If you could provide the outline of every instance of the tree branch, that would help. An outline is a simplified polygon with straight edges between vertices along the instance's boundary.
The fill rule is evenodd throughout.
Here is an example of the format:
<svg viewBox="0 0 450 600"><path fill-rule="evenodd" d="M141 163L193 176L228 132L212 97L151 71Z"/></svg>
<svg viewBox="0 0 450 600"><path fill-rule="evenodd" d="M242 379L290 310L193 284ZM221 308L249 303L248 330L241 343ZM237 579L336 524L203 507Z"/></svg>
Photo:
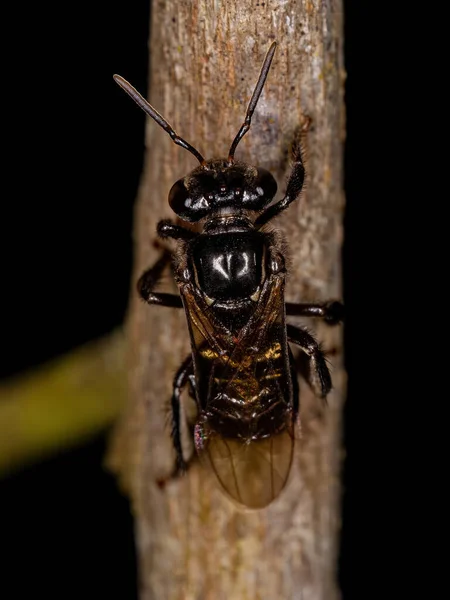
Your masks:
<svg viewBox="0 0 450 600"><path fill-rule="evenodd" d="M165 417L173 374L190 349L183 311L145 306L133 292L128 319L131 399L128 416L118 433L111 461L130 489L135 511L139 553L142 600L183 598L222 599L238 598L331 600L337 597L335 578L339 504L340 424L344 381L341 352L341 329L312 324L325 349L335 349L332 359L334 389L324 410L301 380L301 410L302 436L298 442L290 482L280 498L266 509L256 512L241 512L225 498L196 463L187 476L160 489L155 480L171 472L174 457ZM341 296L342 190L342 148L344 133L342 42L342 9L339 0L323 2L312 0L218 2L155 0L152 13L150 101L178 133L206 157L225 155L242 121L265 54L272 40L278 41L277 53L250 130L237 149L237 158L271 170L283 191L288 169L288 149L306 118L312 121L305 139L307 158L307 187L301 198L275 223L287 237L290 263L286 299L292 301L325 300ZM134 281L158 256L152 244L158 219L173 216L166 200L171 184L197 166L193 157L175 145L153 121L147 120L147 155L137 203L135 231L136 245Z"/></svg>

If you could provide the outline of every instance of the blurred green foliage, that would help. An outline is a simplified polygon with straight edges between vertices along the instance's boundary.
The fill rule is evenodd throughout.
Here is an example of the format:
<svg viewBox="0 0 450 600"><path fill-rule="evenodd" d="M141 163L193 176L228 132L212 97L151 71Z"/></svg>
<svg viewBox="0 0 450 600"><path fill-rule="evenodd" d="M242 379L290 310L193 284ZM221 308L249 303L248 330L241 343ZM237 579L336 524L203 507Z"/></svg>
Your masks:
<svg viewBox="0 0 450 600"><path fill-rule="evenodd" d="M22 466L32 463L92 436L114 422L125 403L126 392L125 345L123 331L116 331L108 336L81 347L72 352L34 370L3 383L0 387L0 477L5 475Z"/></svg>

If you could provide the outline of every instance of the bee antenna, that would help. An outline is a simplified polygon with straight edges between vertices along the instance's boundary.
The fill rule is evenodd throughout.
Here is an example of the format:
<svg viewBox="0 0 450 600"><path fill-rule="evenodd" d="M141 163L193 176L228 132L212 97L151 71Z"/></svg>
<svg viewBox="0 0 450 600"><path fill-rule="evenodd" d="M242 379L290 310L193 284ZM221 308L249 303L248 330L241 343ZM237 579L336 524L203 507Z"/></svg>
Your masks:
<svg viewBox="0 0 450 600"><path fill-rule="evenodd" d="M192 146L183 139L179 137L170 125L147 101L132 85L119 75L114 75L113 77L116 83L135 101L138 106L169 134L173 142L187 150L195 156L202 166L204 166L206 161L200 153Z"/></svg>
<svg viewBox="0 0 450 600"><path fill-rule="evenodd" d="M234 160L234 155L238 144L250 128L251 123L251 119L266 81L276 48L276 42L273 42L267 53L255 88L247 109L245 119L232 144L229 151L228 160L231 164Z"/></svg>

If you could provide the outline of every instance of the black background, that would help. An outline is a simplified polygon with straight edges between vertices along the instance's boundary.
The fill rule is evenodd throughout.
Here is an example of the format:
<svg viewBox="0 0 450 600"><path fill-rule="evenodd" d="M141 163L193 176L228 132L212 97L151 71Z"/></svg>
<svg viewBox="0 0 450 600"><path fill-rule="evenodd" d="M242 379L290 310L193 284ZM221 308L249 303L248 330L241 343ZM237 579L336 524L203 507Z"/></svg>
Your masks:
<svg viewBox="0 0 450 600"><path fill-rule="evenodd" d="M12 100L9 125L8 157L4 161L6 181L2 218L1 375L4 379L108 332L123 320L129 292L132 210L142 165L144 114L130 108L129 100L112 81L112 72L121 73L139 89L145 91L147 70L148 2L143 0L121 6L78 7L76 13L39 8L30 11L13 47L24 52L7 65L6 99ZM344 252L344 295L348 316L345 330L349 391L345 414L345 443L348 456L345 465L343 523L339 573L344 600L368 598L367 580L374 592L379 576L375 562L367 558L372 555L384 499L379 497L372 453L378 438L369 396L377 394L373 386L366 388L371 351L367 339L377 320L367 321L377 271L371 250L375 242L375 229L380 217L374 201L377 151L376 144L381 118L374 108L377 103L377 71L370 62L370 48L377 33L372 14L365 13L354 3L346 2L345 14L347 131L346 160L346 238ZM0 482L1 544L7 552L9 568L5 569L1 586L11 586L13 599L24 597L25 590L44 593L47 598L89 598L118 597L133 600L136 596L136 569L130 508L101 464L107 431L95 440Z"/></svg>

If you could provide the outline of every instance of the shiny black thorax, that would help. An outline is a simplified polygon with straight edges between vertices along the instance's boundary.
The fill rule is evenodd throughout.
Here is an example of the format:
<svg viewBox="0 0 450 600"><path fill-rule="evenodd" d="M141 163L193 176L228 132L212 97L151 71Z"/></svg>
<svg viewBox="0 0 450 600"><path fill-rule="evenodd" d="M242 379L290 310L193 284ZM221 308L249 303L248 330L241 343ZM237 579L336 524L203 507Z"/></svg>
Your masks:
<svg viewBox="0 0 450 600"><path fill-rule="evenodd" d="M204 295L211 301L210 310L219 321L231 332L236 333L245 325L254 309L255 302L252 298L260 288L265 270L264 261L266 253L265 241L262 235L255 231L237 232L207 234L198 238L192 249L192 262L196 277L196 283Z"/></svg>
<svg viewBox="0 0 450 600"><path fill-rule="evenodd" d="M258 232L248 231L249 232L220 233L213 235L200 236L192 249L193 262L195 266L199 286L206 295L219 301L225 301L242 300L251 296L256 292L261 282L263 268L264 240Z"/></svg>

